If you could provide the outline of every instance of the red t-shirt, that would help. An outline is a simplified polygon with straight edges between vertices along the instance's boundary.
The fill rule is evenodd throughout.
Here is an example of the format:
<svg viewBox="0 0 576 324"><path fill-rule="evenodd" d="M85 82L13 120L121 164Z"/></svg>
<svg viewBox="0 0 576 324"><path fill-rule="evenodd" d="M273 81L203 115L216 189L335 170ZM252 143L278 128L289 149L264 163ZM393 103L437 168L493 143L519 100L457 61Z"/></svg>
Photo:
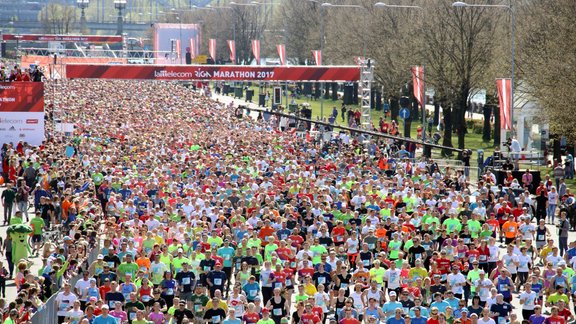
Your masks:
<svg viewBox="0 0 576 324"><path fill-rule="evenodd" d="M248 324L251 324L256 323L260 320L260 316L259 314L254 312L255 313L245 313L245 315L243 317L243 321Z"/></svg>
<svg viewBox="0 0 576 324"><path fill-rule="evenodd" d="M317 315L313 314L303 314L301 317L301 323L304 324L313 324L318 323L320 322L320 318Z"/></svg>
<svg viewBox="0 0 576 324"><path fill-rule="evenodd" d="M436 260L436 264L437 262L439 272L443 274L445 274L449 272L450 270L450 265L451 263L449 259L443 258L439 258L437 259Z"/></svg>

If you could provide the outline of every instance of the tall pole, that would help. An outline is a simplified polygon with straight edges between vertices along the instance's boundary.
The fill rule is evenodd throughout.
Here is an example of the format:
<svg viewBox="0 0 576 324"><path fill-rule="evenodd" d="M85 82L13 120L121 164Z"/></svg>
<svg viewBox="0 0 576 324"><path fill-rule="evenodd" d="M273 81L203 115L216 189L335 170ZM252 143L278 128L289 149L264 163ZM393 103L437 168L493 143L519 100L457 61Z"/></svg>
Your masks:
<svg viewBox="0 0 576 324"><path fill-rule="evenodd" d="M514 111L515 89L515 39L516 19L515 12L511 2L509 8L511 16L511 101L510 118L512 126L512 134L514 134ZM523 146L524 144L524 139L523 134L519 134L520 130L516 128L516 136L520 141Z"/></svg>
<svg viewBox="0 0 576 324"><path fill-rule="evenodd" d="M320 52L323 57L324 55L324 46L325 28L324 23L325 25L324 19L325 21L325 13L324 9L321 5L320 8L320 13L321 17L320 24ZM320 107L321 119L323 122L324 118L324 90L325 84L324 82L320 82Z"/></svg>

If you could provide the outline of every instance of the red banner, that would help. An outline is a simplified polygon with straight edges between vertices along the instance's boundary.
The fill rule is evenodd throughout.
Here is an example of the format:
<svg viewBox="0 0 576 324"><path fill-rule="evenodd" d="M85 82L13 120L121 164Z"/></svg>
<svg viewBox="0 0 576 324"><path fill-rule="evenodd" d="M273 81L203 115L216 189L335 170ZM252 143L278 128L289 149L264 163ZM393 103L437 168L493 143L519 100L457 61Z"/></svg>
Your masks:
<svg viewBox="0 0 576 324"><path fill-rule="evenodd" d="M235 65L236 61L236 57L235 42L234 40L229 40L227 41L230 52L230 61L234 63Z"/></svg>
<svg viewBox="0 0 576 324"><path fill-rule="evenodd" d="M252 52L253 54L257 65L260 65L260 40L252 40Z"/></svg>
<svg viewBox="0 0 576 324"><path fill-rule="evenodd" d="M321 66L322 64L322 51L320 50L313 50L312 52L316 65Z"/></svg>
<svg viewBox="0 0 576 324"><path fill-rule="evenodd" d="M215 61L216 61L216 48L217 44L216 43L216 39L210 39L209 42L209 54L211 58Z"/></svg>
<svg viewBox="0 0 576 324"><path fill-rule="evenodd" d="M0 82L0 112L44 112L44 102L43 98L44 94L44 90L43 83L39 82Z"/></svg>
<svg viewBox="0 0 576 324"><path fill-rule="evenodd" d="M195 59L196 57L197 50L196 49L196 40L193 38L191 38L190 41L190 51L191 59Z"/></svg>
<svg viewBox="0 0 576 324"><path fill-rule="evenodd" d="M422 108L425 104L425 100L424 79L424 67L422 66L413 66L412 69L413 88L413 92L414 96Z"/></svg>
<svg viewBox="0 0 576 324"><path fill-rule="evenodd" d="M179 39L177 39L176 42L176 54L178 59L182 58L181 57L181 43Z"/></svg>
<svg viewBox="0 0 576 324"><path fill-rule="evenodd" d="M496 83L497 87L499 101L500 113L501 129L506 130L512 130L511 109L511 79L507 78L503 78L499 79L496 79Z"/></svg>
<svg viewBox="0 0 576 324"><path fill-rule="evenodd" d="M7 41L13 41L17 40L22 41L50 42L50 41L65 42L79 42L102 43L113 43L122 42L122 36L117 36L77 35L53 35L31 34L2 34L2 40Z"/></svg>
<svg viewBox="0 0 576 324"><path fill-rule="evenodd" d="M66 78L110 79L153 80L220 80L243 81L327 81L339 82L359 80L360 68L353 66L337 66L325 67L303 66L270 66L266 67L227 65L197 65L177 66L173 65L167 66L145 65L78 65L70 64L66 66Z"/></svg>
<svg viewBox="0 0 576 324"><path fill-rule="evenodd" d="M286 65L286 49L284 44L278 44L277 47L278 52L281 65Z"/></svg>

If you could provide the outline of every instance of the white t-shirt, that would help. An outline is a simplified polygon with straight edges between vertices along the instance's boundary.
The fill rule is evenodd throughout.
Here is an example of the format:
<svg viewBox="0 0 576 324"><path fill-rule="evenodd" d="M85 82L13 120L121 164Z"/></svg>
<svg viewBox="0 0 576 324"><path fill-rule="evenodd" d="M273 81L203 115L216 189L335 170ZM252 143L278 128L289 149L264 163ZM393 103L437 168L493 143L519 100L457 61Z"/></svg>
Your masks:
<svg viewBox="0 0 576 324"><path fill-rule="evenodd" d="M529 269L528 265L531 261L531 260L530 256L526 255L519 255L518 257L519 265L517 270L519 271L517 272L529 272Z"/></svg>
<svg viewBox="0 0 576 324"><path fill-rule="evenodd" d="M522 309L525 310L534 310L535 304L536 299L537 301L538 296L535 291L532 291L528 292L524 292L520 294L520 300L525 300L522 304Z"/></svg>
<svg viewBox="0 0 576 324"><path fill-rule="evenodd" d="M389 269L385 271L384 278L388 283L388 290L392 289L393 290L399 287L400 285L400 276L401 272L399 269L391 270L393 269Z"/></svg>
<svg viewBox="0 0 576 324"><path fill-rule="evenodd" d="M461 273L454 274L450 273L447 277L447 281L450 285L451 287L451 291L455 294L463 294L464 292L463 286L458 285L466 282L466 280L463 274Z"/></svg>
<svg viewBox="0 0 576 324"><path fill-rule="evenodd" d="M56 300L58 303L59 307L57 313L58 316L67 316L68 312L68 308L72 306L76 300L78 300L77 296L74 293L70 292L69 294L65 294L65 292L61 292L57 294Z"/></svg>
<svg viewBox="0 0 576 324"><path fill-rule="evenodd" d="M478 318L478 323L481 324L496 324L496 322L491 318L487 318L489 319L484 320L484 318L480 318L479 320Z"/></svg>
<svg viewBox="0 0 576 324"><path fill-rule="evenodd" d="M87 280L81 279L77 281L74 287L77 290L81 297L84 295L85 290L86 290L90 287L90 283L89 279ZM72 306L71 304L70 306Z"/></svg>

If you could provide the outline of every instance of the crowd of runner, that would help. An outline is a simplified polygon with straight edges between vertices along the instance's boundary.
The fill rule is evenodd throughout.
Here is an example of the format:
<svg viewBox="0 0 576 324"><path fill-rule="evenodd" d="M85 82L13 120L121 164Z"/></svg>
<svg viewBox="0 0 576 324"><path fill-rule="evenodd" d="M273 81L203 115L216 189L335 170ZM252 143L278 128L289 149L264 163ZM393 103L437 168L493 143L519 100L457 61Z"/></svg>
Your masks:
<svg viewBox="0 0 576 324"><path fill-rule="evenodd" d="M65 232L62 245L47 241L42 248L32 246L34 262L44 262L39 274L30 272L28 259L0 268L0 284L13 279L19 291L16 300L0 300L5 323L25 323L54 293L59 323L166 323L257 324L374 323L401 324L508 323L561 324L575 319L569 305L576 288L576 242L559 251L544 220L533 224L533 200L527 190L514 199L512 192L497 187L490 171L472 186L462 173L440 168L433 160L414 161L405 157L392 158L383 145L368 146L345 133L328 142L300 139L291 131L280 132L273 117L267 121L239 118L232 109L176 83L63 80L47 94L47 106L54 110L54 96L58 96L58 108L51 114L76 125L75 133L52 137L38 148L19 143L2 147L2 171L7 183L2 199L5 224L32 223L36 238L51 228ZM9 260L13 248L8 237L1 249ZM563 237L566 217L562 212L556 221ZM547 195L555 190L547 186L538 193ZM513 309L511 299L520 299L520 308Z"/></svg>

